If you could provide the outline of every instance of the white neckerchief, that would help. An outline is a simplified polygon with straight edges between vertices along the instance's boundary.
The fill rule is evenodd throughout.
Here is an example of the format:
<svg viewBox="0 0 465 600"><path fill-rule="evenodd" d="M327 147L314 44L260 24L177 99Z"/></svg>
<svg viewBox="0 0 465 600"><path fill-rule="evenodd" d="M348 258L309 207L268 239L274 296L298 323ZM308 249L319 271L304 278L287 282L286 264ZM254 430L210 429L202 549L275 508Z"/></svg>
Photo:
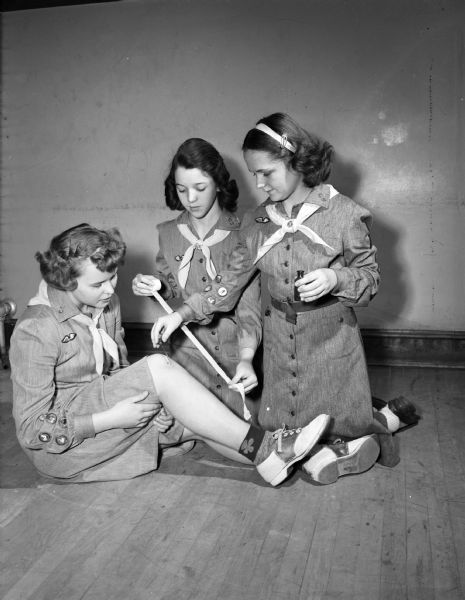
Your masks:
<svg viewBox="0 0 465 600"><path fill-rule="evenodd" d="M82 313L81 313L71 318L88 326L93 339L93 352L96 364L96 370L98 374L102 374L103 370L104 356L104 350L111 356L116 366L119 366L119 360L118 347L115 341L108 335L106 331L98 327L98 322L101 312L92 318Z"/></svg>
<svg viewBox="0 0 465 600"><path fill-rule="evenodd" d="M177 226L182 236L191 243L185 252L178 270L178 279L181 287L185 288L190 268L190 265L195 249L200 249L206 260L206 269L210 278L214 279L217 273L216 269L211 258L210 247L224 240L230 234L230 230L224 230L216 229L211 236L205 239L197 238L190 230L186 224L178 224Z"/></svg>
<svg viewBox="0 0 465 600"><path fill-rule="evenodd" d="M97 373L101 375L103 371L104 355L104 350L110 355L117 366L119 366L119 358L118 347L116 343L106 331L97 327L102 311L100 311L95 317L91 318L81 313L72 317L71 318L86 325L89 329L93 339L93 352L95 360ZM47 284L43 279L40 284L37 295L28 302L28 306L41 304L51 306L47 291Z"/></svg>
<svg viewBox="0 0 465 600"><path fill-rule="evenodd" d="M296 217L297 218L290 218L280 215L275 206L270 204L265 207L268 215L271 221L281 227L277 231L268 238L258 249L254 264L259 260L275 245L283 239L286 233L293 233L300 231L315 243L323 245L331 250L335 250L330 246L315 232L310 228L302 224L307 219L319 209L320 205L308 203L303 203ZM339 193L330 185L330 198Z"/></svg>

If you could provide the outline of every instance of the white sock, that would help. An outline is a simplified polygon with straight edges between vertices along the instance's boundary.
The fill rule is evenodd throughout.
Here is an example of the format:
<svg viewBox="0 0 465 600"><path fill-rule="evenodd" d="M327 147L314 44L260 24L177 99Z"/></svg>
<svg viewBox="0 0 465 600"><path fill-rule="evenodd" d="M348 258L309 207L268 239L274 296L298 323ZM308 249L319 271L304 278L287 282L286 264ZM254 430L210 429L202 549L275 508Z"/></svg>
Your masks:
<svg viewBox="0 0 465 600"><path fill-rule="evenodd" d="M398 430L400 426L401 422L397 415L391 411L387 405L377 412L382 413L387 422L387 426L388 430L392 433Z"/></svg>

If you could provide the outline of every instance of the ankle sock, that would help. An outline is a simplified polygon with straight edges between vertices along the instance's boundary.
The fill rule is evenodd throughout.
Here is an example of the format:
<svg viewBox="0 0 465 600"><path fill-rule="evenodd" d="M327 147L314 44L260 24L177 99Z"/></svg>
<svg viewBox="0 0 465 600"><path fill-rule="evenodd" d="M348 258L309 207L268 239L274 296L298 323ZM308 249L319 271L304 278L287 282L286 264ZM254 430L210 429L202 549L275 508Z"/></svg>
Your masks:
<svg viewBox="0 0 465 600"><path fill-rule="evenodd" d="M238 451L241 454L253 462L257 462L256 461L257 454L262 444L266 432L258 427L251 425Z"/></svg>

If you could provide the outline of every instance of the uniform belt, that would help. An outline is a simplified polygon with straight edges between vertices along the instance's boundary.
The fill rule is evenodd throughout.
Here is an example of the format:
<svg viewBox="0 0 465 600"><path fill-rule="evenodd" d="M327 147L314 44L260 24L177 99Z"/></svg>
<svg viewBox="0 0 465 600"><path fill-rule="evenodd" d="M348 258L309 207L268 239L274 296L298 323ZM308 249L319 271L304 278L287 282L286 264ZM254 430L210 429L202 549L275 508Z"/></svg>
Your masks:
<svg viewBox="0 0 465 600"><path fill-rule="evenodd" d="M280 301L272 297L271 298L271 302L272 306L286 315L286 320L292 324L296 324L297 318L297 314L299 313L316 310L329 306L338 302L338 298L334 296L328 295L312 302L308 302L295 301L297 302Z"/></svg>

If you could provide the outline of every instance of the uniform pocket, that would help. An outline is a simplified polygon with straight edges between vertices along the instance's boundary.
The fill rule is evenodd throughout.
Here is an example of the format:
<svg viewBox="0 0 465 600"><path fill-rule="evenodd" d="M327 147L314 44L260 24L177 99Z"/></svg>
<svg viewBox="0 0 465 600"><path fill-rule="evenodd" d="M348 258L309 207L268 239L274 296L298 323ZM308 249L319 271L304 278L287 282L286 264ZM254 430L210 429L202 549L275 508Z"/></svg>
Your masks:
<svg viewBox="0 0 465 600"><path fill-rule="evenodd" d="M356 317L353 309L346 307L340 303L308 313L311 320L310 329L310 334L314 347L331 359L343 358L351 355L361 347L359 331Z"/></svg>

